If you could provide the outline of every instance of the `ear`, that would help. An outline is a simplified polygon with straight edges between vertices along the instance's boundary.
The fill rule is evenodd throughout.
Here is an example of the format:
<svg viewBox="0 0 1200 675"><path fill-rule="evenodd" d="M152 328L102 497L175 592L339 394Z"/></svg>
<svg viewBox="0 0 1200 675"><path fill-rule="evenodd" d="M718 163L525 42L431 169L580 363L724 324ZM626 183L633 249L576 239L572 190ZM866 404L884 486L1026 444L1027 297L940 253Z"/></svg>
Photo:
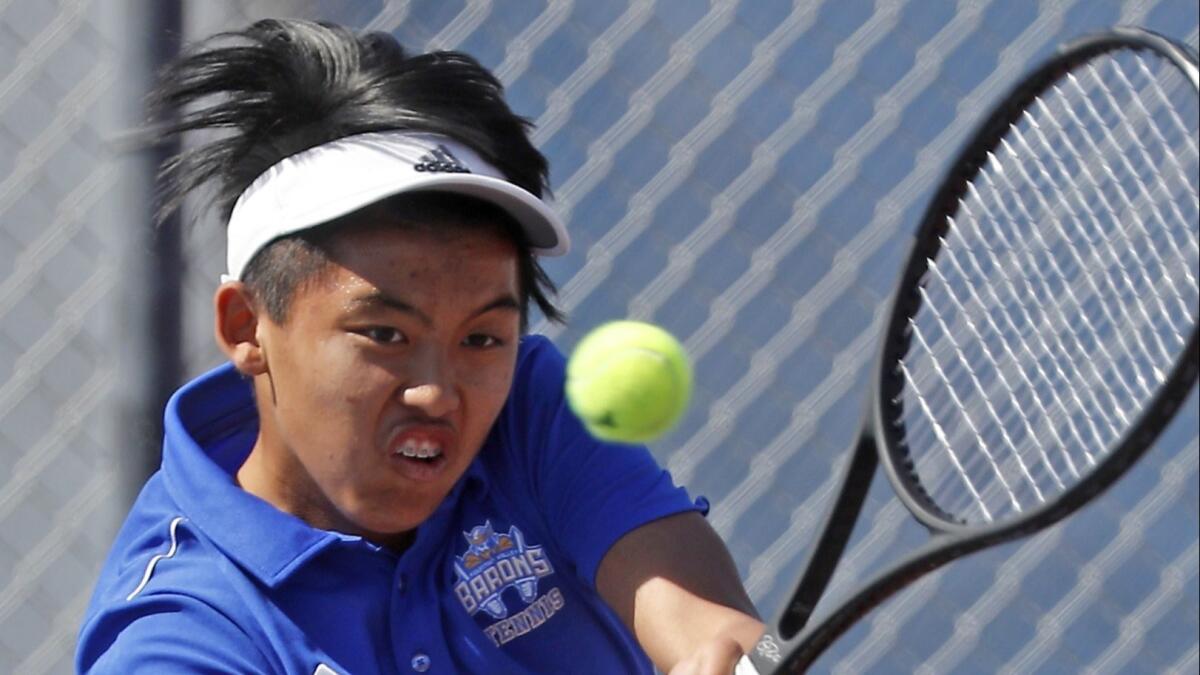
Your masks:
<svg viewBox="0 0 1200 675"><path fill-rule="evenodd" d="M219 347L243 375L255 376L267 373L267 364L258 333L260 320L265 320L245 284L238 281L231 281L220 284L214 296L215 337Z"/></svg>

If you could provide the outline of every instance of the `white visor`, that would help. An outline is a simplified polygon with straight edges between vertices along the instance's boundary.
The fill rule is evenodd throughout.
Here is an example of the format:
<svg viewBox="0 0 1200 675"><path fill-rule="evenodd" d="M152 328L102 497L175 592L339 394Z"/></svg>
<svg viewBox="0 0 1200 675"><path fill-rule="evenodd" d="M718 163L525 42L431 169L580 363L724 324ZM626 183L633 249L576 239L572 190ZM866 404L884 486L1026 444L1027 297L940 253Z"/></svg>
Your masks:
<svg viewBox="0 0 1200 675"><path fill-rule="evenodd" d="M255 254L273 240L326 222L388 197L412 191L442 191L474 197L493 204L511 216L521 228L534 255L560 256L569 250L569 238L563 223L542 200L506 179L501 172L468 147L448 137L432 134L389 131L348 136L289 156L265 171L241 194L232 211L227 232L227 280L238 280Z"/></svg>

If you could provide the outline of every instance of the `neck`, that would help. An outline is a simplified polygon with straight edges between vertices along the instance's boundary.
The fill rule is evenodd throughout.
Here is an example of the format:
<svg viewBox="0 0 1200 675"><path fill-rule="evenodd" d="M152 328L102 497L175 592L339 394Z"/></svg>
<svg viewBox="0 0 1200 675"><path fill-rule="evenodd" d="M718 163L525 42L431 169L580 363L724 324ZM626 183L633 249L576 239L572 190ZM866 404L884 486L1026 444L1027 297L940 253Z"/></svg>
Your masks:
<svg viewBox="0 0 1200 675"><path fill-rule="evenodd" d="M331 518L327 514L336 513L336 509L330 504L319 505L311 503L301 495L301 491L290 489L291 479L307 475L303 467L298 464L289 468L279 468L280 463L269 450L261 431L251 451L235 475L235 483L247 492L262 499L281 511L296 516L314 528L361 536L365 539L399 554L411 547L416 537L416 529L388 534L363 531L350 522ZM321 494L310 490L310 494Z"/></svg>

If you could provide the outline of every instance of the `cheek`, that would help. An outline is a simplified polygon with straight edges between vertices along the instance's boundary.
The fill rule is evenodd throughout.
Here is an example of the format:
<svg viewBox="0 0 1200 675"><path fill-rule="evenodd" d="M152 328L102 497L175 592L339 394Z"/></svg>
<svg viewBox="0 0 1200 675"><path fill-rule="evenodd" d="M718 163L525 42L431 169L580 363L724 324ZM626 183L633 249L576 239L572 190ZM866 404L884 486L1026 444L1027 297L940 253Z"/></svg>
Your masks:
<svg viewBox="0 0 1200 675"><path fill-rule="evenodd" d="M507 398L512 382L515 369L515 353L510 356L507 355L493 363L467 368L462 381L467 392L469 408L482 419L476 420L485 427L489 427L502 407Z"/></svg>
<svg viewBox="0 0 1200 675"><path fill-rule="evenodd" d="M366 408L381 398L382 384L390 379L386 372L377 366L364 361L352 347L334 339L309 345L305 350L292 352L295 357L286 366L288 392L277 392L281 407L296 427L317 438L344 438L356 435L361 426L350 422L366 414Z"/></svg>

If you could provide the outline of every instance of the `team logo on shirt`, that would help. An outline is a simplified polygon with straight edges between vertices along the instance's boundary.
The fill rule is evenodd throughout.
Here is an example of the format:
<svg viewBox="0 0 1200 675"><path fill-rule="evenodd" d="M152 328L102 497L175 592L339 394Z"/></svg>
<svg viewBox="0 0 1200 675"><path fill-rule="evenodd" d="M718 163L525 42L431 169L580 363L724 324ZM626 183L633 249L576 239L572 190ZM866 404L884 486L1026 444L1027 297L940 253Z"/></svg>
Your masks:
<svg viewBox="0 0 1200 675"><path fill-rule="evenodd" d="M469 546L461 556L455 556L454 568L459 580L454 587L456 595L469 614L474 615L481 609L493 618L502 619L508 616L509 610L502 596L504 591L511 588L516 590L521 600L528 606L537 600L538 580L555 572L542 547L527 543L521 530L512 525L507 533L495 531L489 520L463 534Z"/></svg>

